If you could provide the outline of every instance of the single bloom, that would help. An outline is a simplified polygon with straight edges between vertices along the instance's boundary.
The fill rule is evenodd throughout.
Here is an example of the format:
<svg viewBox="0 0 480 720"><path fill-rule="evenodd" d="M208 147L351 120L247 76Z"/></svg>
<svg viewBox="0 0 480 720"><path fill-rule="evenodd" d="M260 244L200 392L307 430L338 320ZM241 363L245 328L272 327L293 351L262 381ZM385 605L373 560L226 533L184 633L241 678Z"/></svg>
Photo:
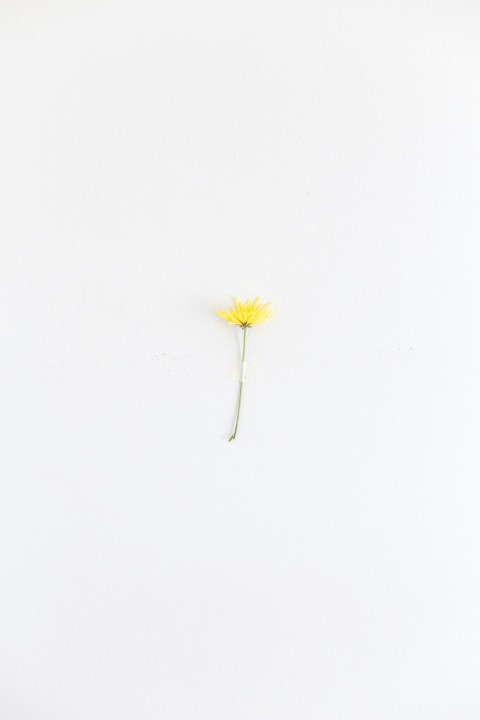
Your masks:
<svg viewBox="0 0 480 720"><path fill-rule="evenodd" d="M260 303L260 297L255 298L253 302L247 299L245 302L241 302L236 296L234 306L225 311L216 310L217 314L231 324L239 325L243 328L247 328L265 321L273 315L271 308L272 303L270 302L263 304Z"/></svg>
<svg viewBox="0 0 480 720"><path fill-rule="evenodd" d="M271 306L271 302L261 304L259 296L253 301L247 300L242 303L236 296L234 307L224 311L216 310L217 314L231 324L240 326L243 332L242 366L244 370L246 366L246 342L247 328L263 322L272 316ZM242 397L244 377L243 372L240 384L236 414L235 424L233 432L229 439L229 443L236 438L238 427Z"/></svg>

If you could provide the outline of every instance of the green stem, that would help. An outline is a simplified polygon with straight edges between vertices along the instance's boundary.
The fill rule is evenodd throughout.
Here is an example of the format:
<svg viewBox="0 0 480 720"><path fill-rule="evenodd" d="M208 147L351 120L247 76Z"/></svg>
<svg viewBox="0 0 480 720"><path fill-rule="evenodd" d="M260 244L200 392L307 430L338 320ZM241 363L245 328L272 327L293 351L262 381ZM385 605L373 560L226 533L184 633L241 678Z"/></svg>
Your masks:
<svg viewBox="0 0 480 720"><path fill-rule="evenodd" d="M243 386L244 383L241 380L240 384L238 401L237 408L235 425L233 433L229 439L228 443L229 442L235 439L237 431L239 419L241 405ZM243 344L242 363L246 362L245 361L246 349L246 334L247 328L246 325L243 329L244 334L243 339ZM243 372L243 365L242 367L242 374Z"/></svg>

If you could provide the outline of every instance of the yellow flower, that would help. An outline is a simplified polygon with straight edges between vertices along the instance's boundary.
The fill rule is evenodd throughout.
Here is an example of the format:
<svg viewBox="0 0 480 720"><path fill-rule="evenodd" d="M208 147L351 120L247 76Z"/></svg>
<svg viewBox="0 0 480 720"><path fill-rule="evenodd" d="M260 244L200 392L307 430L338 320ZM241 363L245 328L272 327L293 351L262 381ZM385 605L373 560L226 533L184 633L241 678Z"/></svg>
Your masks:
<svg viewBox="0 0 480 720"><path fill-rule="evenodd" d="M238 325L244 328L250 327L263 322L273 315L271 308L271 302L264 304L260 304L260 298L258 297L253 301L247 300L243 303L237 298L235 298L235 306L225 311L216 310L216 314L225 319L228 323Z"/></svg>
<svg viewBox="0 0 480 720"><path fill-rule="evenodd" d="M226 311L216 311L219 316L225 319L228 323L240 326L243 330L242 368L246 367L246 342L247 328L263 322L273 315L271 308L271 303L261 304L259 296L253 301L247 300L242 303L235 297L235 306ZM236 438L238 427L242 397L243 385L243 373L240 385L234 430L229 439L229 443Z"/></svg>

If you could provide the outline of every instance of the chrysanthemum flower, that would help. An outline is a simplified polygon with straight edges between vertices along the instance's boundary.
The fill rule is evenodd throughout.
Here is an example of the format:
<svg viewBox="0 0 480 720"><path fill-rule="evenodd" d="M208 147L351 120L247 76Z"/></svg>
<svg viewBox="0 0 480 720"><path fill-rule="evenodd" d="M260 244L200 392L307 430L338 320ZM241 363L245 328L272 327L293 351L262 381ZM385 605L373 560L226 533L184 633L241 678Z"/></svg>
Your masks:
<svg viewBox="0 0 480 720"><path fill-rule="evenodd" d="M235 306L225 311L216 310L216 313L230 324L239 325L243 330L243 341L242 364L245 364L246 348L246 334L247 328L263 322L273 315L271 308L271 302L264 304L260 304L260 298L258 297L253 301L247 300L243 303L237 298L235 298ZM229 442L235 439L237 431L242 397L243 385L243 376L240 385L236 416L235 425L233 433L229 438Z"/></svg>
<svg viewBox="0 0 480 720"><path fill-rule="evenodd" d="M263 322L272 316L271 307L271 302L264 304L260 304L260 298L258 297L253 301L247 300L243 303L237 298L235 298L235 306L226 311L216 310L217 314L231 324L239 325L244 329Z"/></svg>

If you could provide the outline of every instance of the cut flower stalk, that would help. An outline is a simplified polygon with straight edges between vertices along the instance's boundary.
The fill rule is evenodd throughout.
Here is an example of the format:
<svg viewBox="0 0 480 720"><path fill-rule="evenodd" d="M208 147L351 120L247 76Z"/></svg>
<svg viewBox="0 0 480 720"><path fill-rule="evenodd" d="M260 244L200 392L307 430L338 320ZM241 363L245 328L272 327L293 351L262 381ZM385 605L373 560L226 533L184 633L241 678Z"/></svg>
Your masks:
<svg viewBox="0 0 480 720"><path fill-rule="evenodd" d="M228 441L229 443L236 438L238 427L242 398L244 379L243 372L245 368L246 346L246 333L248 328L263 322L273 315L271 308L271 303L261 304L259 296L253 301L247 300L243 303L237 298L235 298L235 306L225 311L216 310L217 314L224 319L230 324L238 325L242 328L243 332L242 371L242 377L240 383L234 430Z"/></svg>
<svg viewBox="0 0 480 720"><path fill-rule="evenodd" d="M234 430L228 441L229 442L235 439L238 427L241 405L243 387L244 383L242 378L239 384L239 392L237 408L235 424ZM243 342L242 363L246 362L245 361L246 353L246 338L247 326L243 326Z"/></svg>

